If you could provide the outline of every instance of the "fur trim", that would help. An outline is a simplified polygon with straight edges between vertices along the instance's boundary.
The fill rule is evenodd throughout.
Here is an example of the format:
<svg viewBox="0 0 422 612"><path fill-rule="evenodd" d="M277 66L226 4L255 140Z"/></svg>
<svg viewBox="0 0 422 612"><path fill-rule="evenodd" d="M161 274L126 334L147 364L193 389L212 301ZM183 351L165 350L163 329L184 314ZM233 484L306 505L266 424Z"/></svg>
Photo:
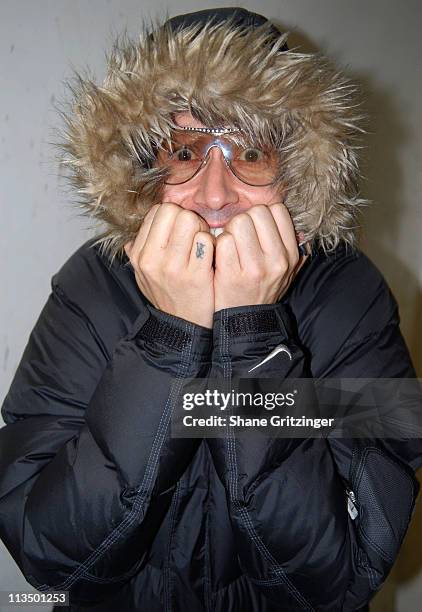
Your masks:
<svg viewBox="0 0 422 612"><path fill-rule="evenodd" d="M280 50L286 40L286 34L275 40L269 22L252 30L227 22L217 24L197 25L174 31L167 25L161 26L150 36L145 29L138 42L129 41L126 35L117 40L108 59L108 72L102 87L77 74L72 89L71 113L63 114L65 129L61 141L62 163L70 168L70 180L81 197L80 203L87 214L107 226L96 242L113 257L123 253L124 244L135 237L146 213L152 205L160 201L163 179L162 171L146 167L154 158L154 144L170 139L173 113L187 110L207 125L227 124L239 127L251 138L273 143L280 153L279 184L288 185L285 200L297 231L304 231L306 240L317 242L326 252L336 247L341 240L355 246L358 210L365 202L358 197L357 180L358 176L357 155L361 116L356 98L357 89L322 56Z"/></svg>

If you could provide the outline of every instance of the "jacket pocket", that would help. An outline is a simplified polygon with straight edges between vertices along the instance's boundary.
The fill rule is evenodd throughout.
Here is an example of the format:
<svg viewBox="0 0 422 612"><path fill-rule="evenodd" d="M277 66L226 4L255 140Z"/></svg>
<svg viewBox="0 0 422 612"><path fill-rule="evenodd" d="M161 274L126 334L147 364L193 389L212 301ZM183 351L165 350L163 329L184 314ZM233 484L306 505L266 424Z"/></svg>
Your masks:
<svg viewBox="0 0 422 612"><path fill-rule="evenodd" d="M392 564L398 553L410 521L416 495L414 477L402 466L388 456L381 449L374 447L369 447L364 449L352 470L351 481L358 512L357 524L363 542L388 563Z"/></svg>
<svg viewBox="0 0 422 612"><path fill-rule="evenodd" d="M412 470L376 446L361 447L363 440L356 440L351 466L348 492L349 532L353 557L352 562L354 571L351 577L341 612L352 612L369 601L386 579L395 561L410 522L419 487Z"/></svg>

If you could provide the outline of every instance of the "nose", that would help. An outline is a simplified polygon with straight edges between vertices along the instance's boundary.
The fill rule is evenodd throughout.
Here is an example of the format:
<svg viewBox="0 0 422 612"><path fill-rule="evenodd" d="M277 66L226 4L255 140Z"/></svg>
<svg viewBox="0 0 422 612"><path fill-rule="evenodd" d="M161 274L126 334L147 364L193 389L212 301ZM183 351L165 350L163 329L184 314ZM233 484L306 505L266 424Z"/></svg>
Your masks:
<svg viewBox="0 0 422 612"><path fill-rule="evenodd" d="M204 166L200 171L197 177L197 188L194 196L195 202L198 206L218 210L229 204L234 204L238 202L239 196L236 186L236 178L228 167L221 149L217 146L213 146L209 151Z"/></svg>

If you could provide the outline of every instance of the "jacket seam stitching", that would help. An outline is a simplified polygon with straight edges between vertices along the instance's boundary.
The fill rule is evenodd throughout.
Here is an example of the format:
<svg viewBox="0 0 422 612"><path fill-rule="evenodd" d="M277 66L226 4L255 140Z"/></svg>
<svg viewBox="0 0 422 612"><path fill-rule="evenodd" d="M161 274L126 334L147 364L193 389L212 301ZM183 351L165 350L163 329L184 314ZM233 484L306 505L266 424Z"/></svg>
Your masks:
<svg viewBox="0 0 422 612"><path fill-rule="evenodd" d="M192 344L190 341L182 352L181 359L176 376L176 380L173 384L166 402L153 443L145 471L142 483L135 498L132 509L128 514L101 543L87 558L83 563L79 564L73 573L64 581L60 584L53 587L57 590L66 590L81 578L89 579L86 575L87 570L106 553L109 548L119 540L127 531L132 525L138 516L142 516L145 502L149 495L153 484L151 481L159 458L159 452L164 441L164 436L168 426L172 411L172 401L174 394L177 398L183 381L183 376L186 372L189 364L190 350ZM49 585L43 584L38 587L41 591L51 589ZM189 322L186 322L186 332L190 327ZM160 437L160 439L157 443L158 449L153 446ZM187 352L187 357L186 361L183 359ZM153 461L154 467L150 468Z"/></svg>
<svg viewBox="0 0 422 612"><path fill-rule="evenodd" d="M273 566L271 570L277 574L277 580L285 585L290 593L299 604L310 612L315 610L306 600L286 575L284 570L277 562L260 537L257 533L247 509L243 507L237 497L236 486L238 473L236 455L236 443L235 436L233 431L228 430L226 440L227 455L229 464L229 490L231 501L238 511L241 519L253 543L264 558ZM224 325L221 325L220 332L220 353L223 365L223 378L231 378L232 372L229 349L229 334L223 334ZM223 310L223 318L227 320L227 312Z"/></svg>
<svg viewBox="0 0 422 612"><path fill-rule="evenodd" d="M356 339L355 338L347 340L342 346L341 348L350 348L356 345L360 345L362 343L377 337L384 334L386 329L391 327L396 328L396 321L389 321L382 330L378 330L370 332ZM356 329L356 326L352 332L353 334Z"/></svg>
<svg viewBox="0 0 422 612"><path fill-rule="evenodd" d="M204 596L206 608L207 612L213 612L212 590L211 577L210 555L209 550L209 514L210 510L209 495L209 490L207 499L205 513L206 511L205 524L206 533L205 540L205 547L204 551L205 563L204 590ZM210 476L208 470L208 478Z"/></svg>
<svg viewBox="0 0 422 612"><path fill-rule="evenodd" d="M167 564L164 569L164 576L165 610L164 612L171 612L172 604L171 600L172 592L172 581L170 569L170 560L173 538L175 532L176 520L176 513L180 491L180 481L177 481L176 488L173 497L171 508L170 525L170 529L167 550Z"/></svg>
<svg viewBox="0 0 422 612"><path fill-rule="evenodd" d="M87 315L84 310L70 299L65 292L57 282L52 282L52 290L53 294L64 302L72 311L83 319L87 325L90 332L100 346L102 350L108 361L111 359L109 352L101 337L92 321Z"/></svg>

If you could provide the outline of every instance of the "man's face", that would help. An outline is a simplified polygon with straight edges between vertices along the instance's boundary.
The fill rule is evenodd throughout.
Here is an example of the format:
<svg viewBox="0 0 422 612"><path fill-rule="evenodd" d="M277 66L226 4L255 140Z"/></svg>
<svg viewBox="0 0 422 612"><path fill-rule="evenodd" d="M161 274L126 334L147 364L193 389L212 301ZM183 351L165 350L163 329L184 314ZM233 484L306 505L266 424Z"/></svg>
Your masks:
<svg viewBox="0 0 422 612"><path fill-rule="evenodd" d="M233 174L226 164L222 151L217 147L212 147L209 153L208 163L190 180L185 183L176 185L164 184L163 202L172 202L186 209L191 210L203 217L211 228L223 227L237 214L259 204L269 205L283 200L281 190L272 186L251 186L244 183ZM175 122L182 127L206 127L188 112L175 114Z"/></svg>

